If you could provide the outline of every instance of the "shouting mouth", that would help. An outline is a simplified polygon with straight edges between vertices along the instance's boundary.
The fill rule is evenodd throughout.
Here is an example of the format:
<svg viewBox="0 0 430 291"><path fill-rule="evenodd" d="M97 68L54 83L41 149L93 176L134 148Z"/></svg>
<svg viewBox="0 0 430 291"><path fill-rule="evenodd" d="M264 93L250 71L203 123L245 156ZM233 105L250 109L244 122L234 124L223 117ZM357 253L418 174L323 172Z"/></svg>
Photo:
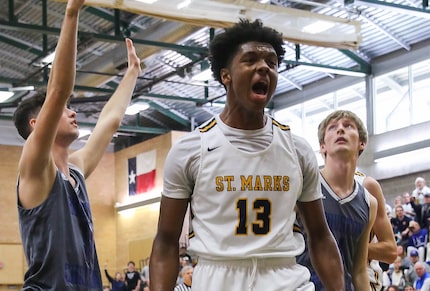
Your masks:
<svg viewBox="0 0 430 291"><path fill-rule="evenodd" d="M252 86L252 91L257 94L262 95L266 95L268 91L268 86L267 82L260 81L256 83Z"/></svg>

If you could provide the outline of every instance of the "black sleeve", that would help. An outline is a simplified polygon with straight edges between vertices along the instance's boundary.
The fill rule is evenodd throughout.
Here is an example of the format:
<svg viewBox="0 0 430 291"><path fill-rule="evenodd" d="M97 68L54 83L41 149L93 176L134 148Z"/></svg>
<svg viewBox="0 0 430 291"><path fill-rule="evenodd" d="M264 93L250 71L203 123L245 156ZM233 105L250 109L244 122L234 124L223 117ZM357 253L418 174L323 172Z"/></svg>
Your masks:
<svg viewBox="0 0 430 291"><path fill-rule="evenodd" d="M109 275L109 274L107 270L108 269L104 269L105 273L106 276L110 283L111 281L111 284L114 279Z"/></svg>

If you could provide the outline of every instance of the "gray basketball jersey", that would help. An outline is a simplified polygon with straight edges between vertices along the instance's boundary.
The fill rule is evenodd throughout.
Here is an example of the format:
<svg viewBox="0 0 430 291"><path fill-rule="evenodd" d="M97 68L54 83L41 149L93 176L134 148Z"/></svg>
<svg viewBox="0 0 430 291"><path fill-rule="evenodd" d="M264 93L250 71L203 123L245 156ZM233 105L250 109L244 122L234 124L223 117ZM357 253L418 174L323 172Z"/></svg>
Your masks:
<svg viewBox="0 0 430 291"><path fill-rule="evenodd" d="M95 246L93 231L93 226L88 197L83 175L76 169L70 167L70 173L77 183L74 189L69 181L57 170L56 178L50 194L42 204L32 209L25 209L18 205L19 220L22 240L28 266L25 276L23 290L49 290L98 291L102 290L102 281Z"/></svg>
<svg viewBox="0 0 430 291"><path fill-rule="evenodd" d="M344 265L345 275L346 290L350 291L354 289L352 283L351 275L353 268L352 264L358 245L359 240L369 221L370 214L369 193L359 183L355 182L353 192L348 196L342 199L337 196L321 175L321 186L323 197L323 203L328 225L334 236L340 251ZM314 283L317 290L325 290L310 261L309 254L306 252L297 259L299 263L308 267L311 272L311 279Z"/></svg>

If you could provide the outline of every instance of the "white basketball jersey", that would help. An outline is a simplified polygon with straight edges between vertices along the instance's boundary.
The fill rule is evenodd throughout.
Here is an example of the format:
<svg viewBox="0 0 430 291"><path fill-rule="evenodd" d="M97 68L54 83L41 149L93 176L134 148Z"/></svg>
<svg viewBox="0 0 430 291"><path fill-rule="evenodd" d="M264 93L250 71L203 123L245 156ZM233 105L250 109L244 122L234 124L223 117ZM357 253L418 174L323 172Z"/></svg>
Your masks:
<svg viewBox="0 0 430 291"><path fill-rule="evenodd" d="M258 257L294 257L304 251L304 238L293 230L296 214L294 208L302 190L303 180L303 175L289 128L269 119L273 130L273 139L270 145L262 151L252 152L239 150L230 143L221 131L215 118L200 128L201 141L200 166L191 199L192 221L193 232L190 237L190 250L200 256L212 259Z"/></svg>

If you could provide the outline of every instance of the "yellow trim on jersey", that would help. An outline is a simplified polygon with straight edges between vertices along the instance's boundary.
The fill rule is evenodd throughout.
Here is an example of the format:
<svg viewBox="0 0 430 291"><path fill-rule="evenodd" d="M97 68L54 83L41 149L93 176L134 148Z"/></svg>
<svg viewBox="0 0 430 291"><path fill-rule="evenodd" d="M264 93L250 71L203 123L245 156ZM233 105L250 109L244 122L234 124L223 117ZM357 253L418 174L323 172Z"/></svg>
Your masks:
<svg viewBox="0 0 430 291"><path fill-rule="evenodd" d="M294 223L293 228L293 232L302 233L302 230L300 226L296 223Z"/></svg>
<svg viewBox="0 0 430 291"><path fill-rule="evenodd" d="M290 130L290 127L288 125L284 125L280 123L272 118L272 123L278 127L282 130Z"/></svg>
<svg viewBox="0 0 430 291"><path fill-rule="evenodd" d="M217 123L215 118L214 117L211 121L204 126L199 128L199 131L203 133L203 132L207 132L208 131L216 125L216 123Z"/></svg>
<svg viewBox="0 0 430 291"><path fill-rule="evenodd" d="M356 170L354 174L358 176L365 177L363 176L367 176L365 174L357 170Z"/></svg>

